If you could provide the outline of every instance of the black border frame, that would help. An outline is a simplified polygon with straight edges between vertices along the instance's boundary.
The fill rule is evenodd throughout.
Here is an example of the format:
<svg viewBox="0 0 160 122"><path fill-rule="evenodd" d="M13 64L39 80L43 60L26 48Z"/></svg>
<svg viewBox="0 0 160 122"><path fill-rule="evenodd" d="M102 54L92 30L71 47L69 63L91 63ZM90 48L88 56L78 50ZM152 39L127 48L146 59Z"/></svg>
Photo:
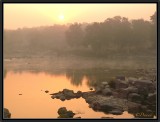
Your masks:
<svg viewBox="0 0 160 122"><path fill-rule="evenodd" d="M158 82L158 74L159 64L158 66L159 60L158 61L159 53L158 55L159 50L158 48L160 45L160 43L158 43L159 38L158 37L159 33L158 28L160 28L159 19L158 17L160 8L160 0L135 0L129 1L121 0L121 2L117 0L100 0L96 2L83 0L69 1L71 0L64 1L66 0L53 0L55 1L49 0L41 0L43 1L37 0L4 0L0 0L0 19L1 17L0 22L0 36L2 40L0 40L1 46L0 54L0 58L2 62L1 64L2 68L0 76L2 82L0 86L0 89L2 89L2 94L0 94L0 109L1 107L0 116L0 122L3 121L11 121L15 122L20 121L26 121L24 122L30 121L32 120L37 122L41 121L62 121L64 120L69 122L70 120L77 121L83 120L94 121L94 120L99 121L107 121L105 120L112 121L132 121L130 122L134 121L139 120L137 121L142 121L146 122L155 121L155 122L159 120L160 118L160 107L158 104L159 99L160 95L160 94L158 94L160 90ZM75 4L84 3L84 4L89 3L105 3L103 4L116 3L120 4L122 3L126 3L130 4L135 3L139 4L140 3L156 3L157 13L157 118L155 119L137 119L139 118L133 119L98 119L63 119L55 119L57 118L49 119L14 119L4 119L3 117L3 4L5 4L6 3L18 3L22 4L29 3L33 4L36 3L42 3L46 4L51 3L55 4L58 3L71 3Z"/></svg>

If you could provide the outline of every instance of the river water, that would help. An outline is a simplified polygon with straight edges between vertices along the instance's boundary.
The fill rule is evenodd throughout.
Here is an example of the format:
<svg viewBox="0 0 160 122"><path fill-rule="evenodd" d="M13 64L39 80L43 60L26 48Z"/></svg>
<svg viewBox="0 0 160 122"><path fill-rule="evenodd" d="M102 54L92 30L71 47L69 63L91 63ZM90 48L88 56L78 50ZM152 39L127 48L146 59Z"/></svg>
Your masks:
<svg viewBox="0 0 160 122"><path fill-rule="evenodd" d="M39 61L30 59L14 59L6 59L4 62L4 79L3 83L4 93L3 97L4 97L3 103L5 108L8 108L11 113L11 118L27 118L25 119L34 118L56 118L59 116L57 112L60 107L65 107L69 110L73 110L72 111L77 114L73 117L90 118L99 118L104 117L123 118L121 119L130 118L134 118L134 116L126 111L121 115L104 114L105 113L92 110L83 98L61 101L58 99L52 99L50 94L55 93L61 91L66 88L75 91L73 92L81 91L85 92L90 90L90 88L94 88L94 86L100 82L106 81L110 78L116 75L134 75L133 71L119 70L118 68L118 73L102 65L102 63L105 61L96 63L89 61L83 65L81 65L73 60L66 63L66 59L60 60L46 60L46 59ZM49 93L44 92L48 89ZM76 66L81 68L76 69ZM100 66L102 68L96 68Z"/></svg>

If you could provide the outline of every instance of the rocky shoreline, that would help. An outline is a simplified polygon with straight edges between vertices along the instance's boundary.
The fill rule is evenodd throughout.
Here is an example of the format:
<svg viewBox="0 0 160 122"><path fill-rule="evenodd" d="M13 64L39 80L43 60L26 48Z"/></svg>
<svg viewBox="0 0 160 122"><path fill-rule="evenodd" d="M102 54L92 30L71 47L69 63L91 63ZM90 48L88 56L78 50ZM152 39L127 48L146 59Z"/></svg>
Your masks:
<svg viewBox="0 0 160 122"><path fill-rule="evenodd" d="M119 115L123 114L124 111L128 111L128 113L133 114L135 118L152 118L156 116L156 95L157 97L156 88L156 80L152 80L148 78L127 78L123 76L116 76L115 78L109 81L102 82L97 86L95 87L93 91L85 92L78 91L76 94L73 90L65 89L57 93L50 94L52 99L59 99L62 101L68 100L76 98L77 99L81 97L85 99L85 100L94 111L101 111L107 114Z"/></svg>

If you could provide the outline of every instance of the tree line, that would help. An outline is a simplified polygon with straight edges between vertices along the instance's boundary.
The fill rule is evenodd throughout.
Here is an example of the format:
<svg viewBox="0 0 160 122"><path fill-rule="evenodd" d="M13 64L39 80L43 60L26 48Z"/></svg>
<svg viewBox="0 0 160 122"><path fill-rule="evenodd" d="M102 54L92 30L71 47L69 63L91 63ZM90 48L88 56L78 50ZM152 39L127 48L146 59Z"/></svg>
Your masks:
<svg viewBox="0 0 160 122"><path fill-rule="evenodd" d="M99 56L109 55L110 53L114 54L129 54L127 55L133 54L137 54L149 52L155 52L156 48L157 35L156 37L157 32L156 27L157 29L156 15L156 11L150 18L151 21L147 21L143 19L131 20L130 22L127 17L115 16L116 17L106 19L104 22L96 22L89 24L84 28L83 24L79 23L76 23L72 24L66 32L66 40L72 50L74 50L73 52L82 54L84 53L88 53Z"/></svg>
<svg viewBox="0 0 160 122"><path fill-rule="evenodd" d="M112 55L151 55L156 54L157 30L157 17L155 12L150 18L150 22L143 19L130 20L126 17L116 16L112 18L107 18L104 22L84 23L76 23L68 25L56 25L43 27L31 28L25 28L14 30L4 30L4 56L11 56L18 55L22 56L31 55L35 55L33 54L39 55L68 54L78 55L85 56L95 56L106 57Z"/></svg>

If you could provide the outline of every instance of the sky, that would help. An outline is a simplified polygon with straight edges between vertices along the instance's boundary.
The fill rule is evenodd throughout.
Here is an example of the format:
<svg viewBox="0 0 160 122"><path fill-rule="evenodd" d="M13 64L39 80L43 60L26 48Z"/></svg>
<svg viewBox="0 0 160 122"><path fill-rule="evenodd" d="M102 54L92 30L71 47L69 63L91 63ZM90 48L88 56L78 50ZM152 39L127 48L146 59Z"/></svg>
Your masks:
<svg viewBox="0 0 160 122"><path fill-rule="evenodd" d="M111 18L115 16L120 16L129 18L129 20L134 19L141 19L150 20L150 16L153 15L156 10L156 4L152 3L138 4L139 3L131 4L111 4L107 3L103 4L90 4L59 4L55 3L49 4L13 4L5 3L4 6L4 11L3 15L4 23L4 29L14 29L28 27L28 28L33 27L46 26L50 26L56 24L64 24L78 22L78 23L87 22L87 23L94 22L102 22L108 18Z"/></svg>

